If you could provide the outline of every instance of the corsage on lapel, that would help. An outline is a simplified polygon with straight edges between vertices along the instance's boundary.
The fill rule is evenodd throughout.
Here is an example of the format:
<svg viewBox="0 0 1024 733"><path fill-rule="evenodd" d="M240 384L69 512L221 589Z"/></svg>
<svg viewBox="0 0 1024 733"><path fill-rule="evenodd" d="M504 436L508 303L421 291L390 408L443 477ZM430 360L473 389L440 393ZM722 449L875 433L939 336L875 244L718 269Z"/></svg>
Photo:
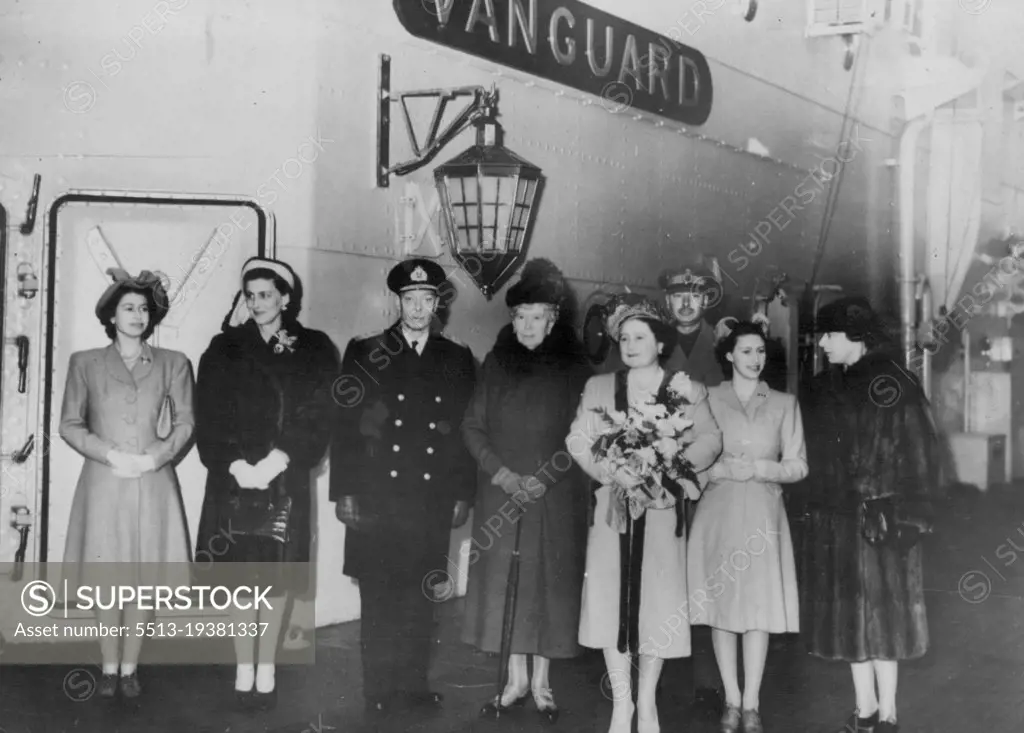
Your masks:
<svg viewBox="0 0 1024 733"><path fill-rule="evenodd" d="M297 336L289 335L285 329L280 329L273 337L274 344L273 349L275 354L281 354L286 350L290 353L294 353L294 346L298 339Z"/></svg>

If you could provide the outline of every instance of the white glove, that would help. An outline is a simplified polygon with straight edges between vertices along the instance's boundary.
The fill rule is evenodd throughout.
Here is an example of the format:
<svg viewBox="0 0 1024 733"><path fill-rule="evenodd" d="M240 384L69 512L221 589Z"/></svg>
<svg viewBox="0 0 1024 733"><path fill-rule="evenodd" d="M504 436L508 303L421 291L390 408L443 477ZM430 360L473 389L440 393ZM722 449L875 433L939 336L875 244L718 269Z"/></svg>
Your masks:
<svg viewBox="0 0 1024 733"><path fill-rule="evenodd" d="M501 487L507 495L511 496L520 490L520 484L521 476L504 466L491 478L491 484Z"/></svg>
<svg viewBox="0 0 1024 733"><path fill-rule="evenodd" d="M260 477L255 467L243 460L237 460L229 466L229 471L235 479L241 489L258 489L262 490L268 488L269 482L261 482Z"/></svg>
<svg viewBox="0 0 1024 733"><path fill-rule="evenodd" d="M713 467L712 478L719 480L730 480L740 482L748 481L754 478L756 472L754 463L744 458L728 456L721 459Z"/></svg>
<svg viewBox="0 0 1024 733"><path fill-rule="evenodd" d="M539 480L536 476L530 475L521 478L520 483L521 489L526 492L531 502L541 498L545 495L547 488L545 484Z"/></svg>
<svg viewBox="0 0 1024 733"><path fill-rule="evenodd" d="M106 455L106 459L111 465L114 476L121 478L136 478L140 477L142 472L141 467L135 457L131 455L115 449L111 449Z"/></svg>
<svg viewBox="0 0 1024 733"><path fill-rule="evenodd" d="M290 461L289 457L282 451L278 449L273 449L265 458L255 465L254 469L259 482L267 485L274 479L286 470Z"/></svg>
<svg viewBox="0 0 1024 733"><path fill-rule="evenodd" d="M156 467L155 458L151 455L146 453L131 457L135 459L136 464L141 472L144 473L155 471Z"/></svg>

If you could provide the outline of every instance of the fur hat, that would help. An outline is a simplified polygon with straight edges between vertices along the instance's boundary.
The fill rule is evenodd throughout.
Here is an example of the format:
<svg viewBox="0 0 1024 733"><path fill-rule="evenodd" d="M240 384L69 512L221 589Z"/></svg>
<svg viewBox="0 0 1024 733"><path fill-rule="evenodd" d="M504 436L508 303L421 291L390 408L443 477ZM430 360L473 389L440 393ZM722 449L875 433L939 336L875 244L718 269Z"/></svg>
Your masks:
<svg viewBox="0 0 1024 733"><path fill-rule="evenodd" d="M536 258L527 262L522 271L520 279L515 285L509 288L506 294L506 304L510 309L525 304L547 304L560 308L564 306L567 300L569 288L561 271L549 260L542 258Z"/></svg>
<svg viewBox="0 0 1024 733"><path fill-rule="evenodd" d="M826 304L818 311L816 319L816 332L821 333L844 333L850 341L860 342L882 335L883 329L881 322L867 299L859 296L848 296Z"/></svg>

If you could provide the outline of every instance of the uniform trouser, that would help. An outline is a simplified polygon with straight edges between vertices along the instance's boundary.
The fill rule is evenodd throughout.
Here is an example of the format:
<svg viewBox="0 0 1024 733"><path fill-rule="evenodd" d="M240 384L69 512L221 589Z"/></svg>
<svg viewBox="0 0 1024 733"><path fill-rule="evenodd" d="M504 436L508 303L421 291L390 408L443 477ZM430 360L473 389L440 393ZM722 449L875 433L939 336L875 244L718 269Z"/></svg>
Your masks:
<svg viewBox="0 0 1024 733"><path fill-rule="evenodd" d="M714 652L711 627L705 626L693 626L691 630L691 653L693 666L694 684L695 689L718 689L720 685L720 677Z"/></svg>
<svg viewBox="0 0 1024 733"><path fill-rule="evenodd" d="M361 650L363 673L364 699L368 701L385 700L399 692L422 692L428 689L427 679L434 627L434 604L422 590L420 578L399 580L386 577L360 578L361 612Z"/></svg>

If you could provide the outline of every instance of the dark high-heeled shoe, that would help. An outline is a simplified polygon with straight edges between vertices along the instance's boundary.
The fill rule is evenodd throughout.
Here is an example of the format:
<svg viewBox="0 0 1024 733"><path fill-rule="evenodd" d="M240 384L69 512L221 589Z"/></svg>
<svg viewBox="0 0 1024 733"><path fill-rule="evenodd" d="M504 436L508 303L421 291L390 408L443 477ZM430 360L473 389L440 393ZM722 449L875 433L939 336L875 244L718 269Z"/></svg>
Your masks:
<svg viewBox="0 0 1024 733"><path fill-rule="evenodd" d="M276 708L278 698L276 686L272 691L264 693L257 690L253 690L253 707L260 712L265 712Z"/></svg>
<svg viewBox="0 0 1024 733"><path fill-rule="evenodd" d="M762 722L758 711L748 709L741 712L742 720L742 725L744 733L764 733Z"/></svg>
<svg viewBox="0 0 1024 733"><path fill-rule="evenodd" d="M245 712L251 710L253 706L254 696L254 690L252 689L245 691L234 689L234 708L238 711Z"/></svg>
<svg viewBox="0 0 1024 733"><path fill-rule="evenodd" d="M118 685L118 673L113 673L109 674L103 673L97 687L97 693L101 698L110 699L115 697Z"/></svg>
<svg viewBox="0 0 1024 733"><path fill-rule="evenodd" d="M733 705L727 704L724 712L721 718L719 727L720 733L737 733L740 729L742 722L742 715L739 707Z"/></svg>
<svg viewBox="0 0 1024 733"><path fill-rule="evenodd" d="M845 725L838 733L875 733L877 727L879 723L879 716L877 711L867 718L859 717L858 713L854 712Z"/></svg>
<svg viewBox="0 0 1024 733"><path fill-rule="evenodd" d="M126 699L134 699L139 697L142 691L137 672L133 672L130 674L121 676L120 681L120 689L122 697Z"/></svg>
<svg viewBox="0 0 1024 733"><path fill-rule="evenodd" d="M542 718L551 724L556 723L559 717L560 712L554 700L551 688L536 688L532 690L533 698L538 712Z"/></svg>
<svg viewBox="0 0 1024 733"><path fill-rule="evenodd" d="M481 708L480 715L482 717L496 719L510 711L513 708L523 707L529 694L528 689L517 695L515 691L507 686L502 695L491 700Z"/></svg>

